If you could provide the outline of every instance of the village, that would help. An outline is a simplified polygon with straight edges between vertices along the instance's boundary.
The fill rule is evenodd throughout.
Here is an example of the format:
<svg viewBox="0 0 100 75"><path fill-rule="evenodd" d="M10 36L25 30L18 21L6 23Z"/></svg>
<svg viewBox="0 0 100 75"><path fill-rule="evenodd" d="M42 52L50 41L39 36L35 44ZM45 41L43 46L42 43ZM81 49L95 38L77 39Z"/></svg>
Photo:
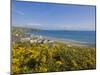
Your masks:
<svg viewBox="0 0 100 75"><path fill-rule="evenodd" d="M32 44L33 43L40 44L53 43L55 42L55 40L51 40L40 35L34 35L26 34L24 35L16 34L14 35L13 35L12 39L13 43L18 42L30 42Z"/></svg>

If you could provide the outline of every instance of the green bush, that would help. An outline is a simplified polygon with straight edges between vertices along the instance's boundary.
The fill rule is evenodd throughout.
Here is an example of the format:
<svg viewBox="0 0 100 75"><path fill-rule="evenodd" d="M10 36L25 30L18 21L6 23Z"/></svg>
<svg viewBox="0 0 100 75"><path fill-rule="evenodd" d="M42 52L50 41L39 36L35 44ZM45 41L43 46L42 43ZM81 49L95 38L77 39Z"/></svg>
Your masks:
<svg viewBox="0 0 100 75"><path fill-rule="evenodd" d="M27 73L45 72L64 71L78 70L91 69L95 69L96 67L96 53L95 48L83 47L79 47L71 46L73 47L68 47L67 44L59 43L55 43L51 45L52 44L31 44L27 42L22 43L20 42L17 43L17 42L12 45L12 74Z"/></svg>

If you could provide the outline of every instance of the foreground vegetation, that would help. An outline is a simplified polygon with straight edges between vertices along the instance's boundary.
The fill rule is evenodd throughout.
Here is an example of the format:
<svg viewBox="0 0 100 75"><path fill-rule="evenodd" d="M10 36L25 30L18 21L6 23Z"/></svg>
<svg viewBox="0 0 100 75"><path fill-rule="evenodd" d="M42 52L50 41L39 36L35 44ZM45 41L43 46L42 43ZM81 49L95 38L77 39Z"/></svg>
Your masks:
<svg viewBox="0 0 100 75"><path fill-rule="evenodd" d="M17 41L19 42L14 42L12 45L12 74L29 73L46 72L64 71L83 70L90 69L95 69L96 67L96 52L95 48L89 47L84 47L72 46L67 45L69 44L58 43L60 42L55 42L51 44L45 43L47 44L40 44L27 42L23 42ZM14 37L14 32L13 35Z"/></svg>
<svg viewBox="0 0 100 75"><path fill-rule="evenodd" d="M55 43L54 45L46 44L31 44L27 42L21 43L20 41L19 43L13 44L12 49L12 72L13 74L24 73L42 72L46 72L61 71L67 71L76 70L91 69L95 69L96 65L95 49L93 48L89 48L73 47L68 47L67 45L59 43Z"/></svg>

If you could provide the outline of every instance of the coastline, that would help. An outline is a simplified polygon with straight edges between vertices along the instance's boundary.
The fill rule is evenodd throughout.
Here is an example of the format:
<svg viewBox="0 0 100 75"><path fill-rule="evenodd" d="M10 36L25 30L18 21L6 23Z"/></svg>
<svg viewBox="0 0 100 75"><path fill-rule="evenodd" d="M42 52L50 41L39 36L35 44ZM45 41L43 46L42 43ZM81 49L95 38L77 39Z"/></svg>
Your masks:
<svg viewBox="0 0 100 75"><path fill-rule="evenodd" d="M63 39L51 37L39 35L34 35L33 33L33 36L41 36L43 39L55 41L61 43L67 44L71 46L86 47L95 47L95 44L91 43L83 42L73 40L67 39ZM32 34L31 33L31 35L32 35Z"/></svg>
<svg viewBox="0 0 100 75"><path fill-rule="evenodd" d="M67 39L63 39L51 37L40 35L31 34L27 34L27 32L20 30L18 31L16 28L15 32L17 31L17 33L15 33L13 31L12 38L12 70L12 74L25 73L26 73L26 68L28 73L29 72L31 71L32 73L39 72L52 72L52 68L54 72L59 71L67 71L87 69L95 69L96 67L96 48L94 43L94 46L93 46L87 43L83 42L83 43L81 42ZM19 68L19 71L16 71L16 66L18 70ZM40 70L39 67L43 69L44 70ZM25 69L23 66L23 64L26 67ZM19 61L20 60L25 60L23 61ZM55 67L55 66L57 66L56 70ZM69 67L64 67L67 66ZM16 61L17 59L18 61ZM62 69L61 67L62 65Z"/></svg>

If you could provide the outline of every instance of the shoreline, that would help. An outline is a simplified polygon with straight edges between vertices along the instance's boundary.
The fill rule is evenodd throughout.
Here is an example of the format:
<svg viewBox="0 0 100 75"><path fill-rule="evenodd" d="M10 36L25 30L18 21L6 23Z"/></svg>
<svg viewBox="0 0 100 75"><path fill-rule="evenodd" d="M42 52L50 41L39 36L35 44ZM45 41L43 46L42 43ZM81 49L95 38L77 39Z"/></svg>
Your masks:
<svg viewBox="0 0 100 75"><path fill-rule="evenodd" d="M45 36L40 35L36 35L32 34L34 35L30 34L33 36L35 36L39 37L40 36L44 39L55 41L61 43L67 44L73 46L86 47L95 47L95 44L91 43L92 44L89 43L77 41L68 39L64 39L56 38Z"/></svg>

